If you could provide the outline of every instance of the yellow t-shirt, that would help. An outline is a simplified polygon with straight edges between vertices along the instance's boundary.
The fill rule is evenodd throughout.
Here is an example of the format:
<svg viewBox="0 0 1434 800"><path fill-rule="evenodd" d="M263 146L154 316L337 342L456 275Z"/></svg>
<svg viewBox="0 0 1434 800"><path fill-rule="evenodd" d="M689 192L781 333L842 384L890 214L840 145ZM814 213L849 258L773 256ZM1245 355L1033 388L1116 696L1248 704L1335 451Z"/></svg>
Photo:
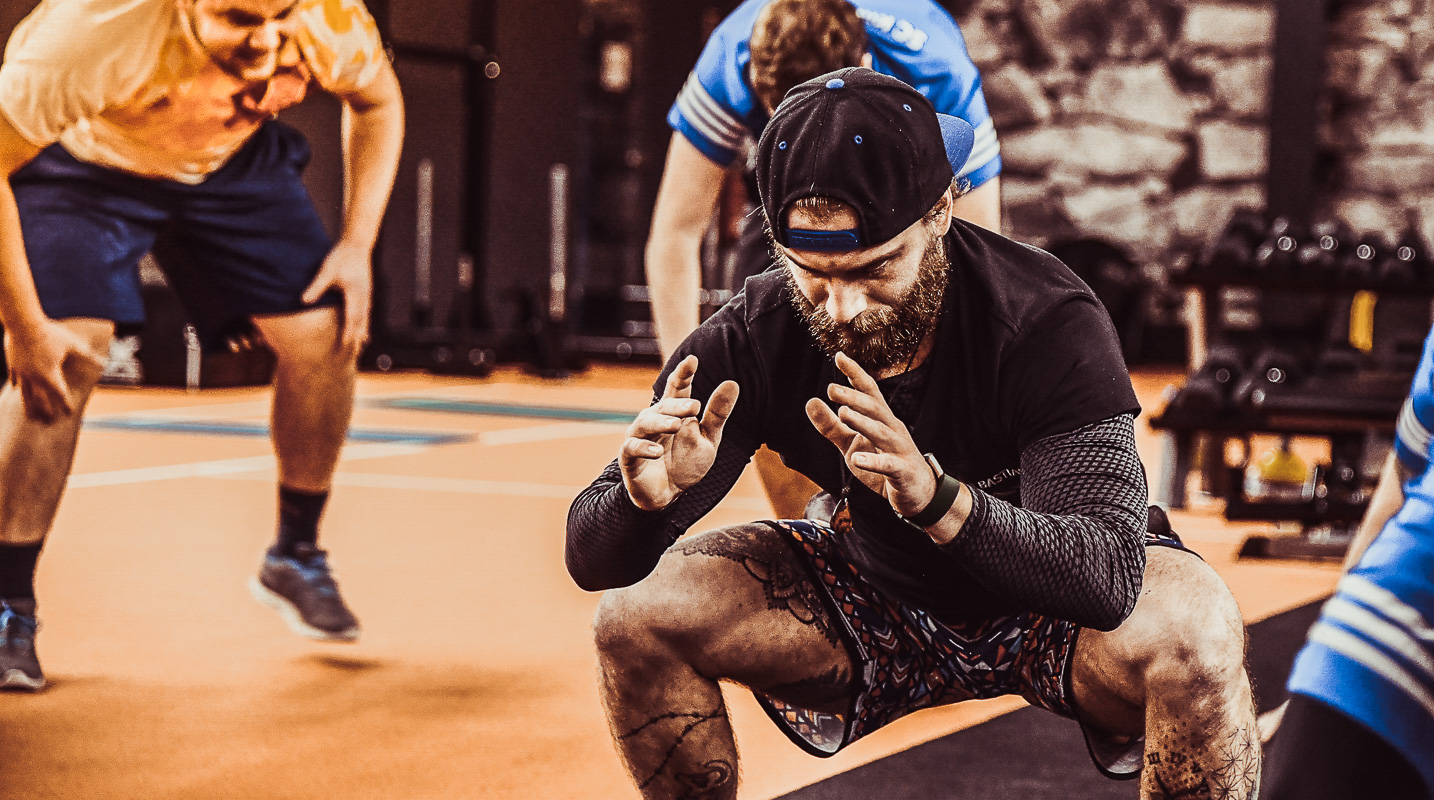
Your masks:
<svg viewBox="0 0 1434 800"><path fill-rule="evenodd" d="M375 23L360 0L300 0L294 34L280 57L280 68L269 82L249 86L220 69L202 52L173 0L44 0L13 32L0 67L0 110L22 136L40 148L57 141L80 160L147 176L196 184L223 165L274 112L301 101L310 77L327 91L343 96L363 88L377 76L385 56Z"/></svg>

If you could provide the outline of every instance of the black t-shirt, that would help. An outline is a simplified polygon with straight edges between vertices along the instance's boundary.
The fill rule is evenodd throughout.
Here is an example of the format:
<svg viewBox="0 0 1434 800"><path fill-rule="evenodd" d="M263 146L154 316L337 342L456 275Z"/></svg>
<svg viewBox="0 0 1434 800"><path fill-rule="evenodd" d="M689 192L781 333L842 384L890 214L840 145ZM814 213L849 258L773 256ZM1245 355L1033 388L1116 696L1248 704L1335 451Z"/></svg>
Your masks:
<svg viewBox="0 0 1434 800"><path fill-rule="evenodd" d="M1109 316L1088 288L1052 255L956 219L945 242L952 269L934 348L917 375L881 381L889 402L898 384L907 383L896 409L921 451L933 453L948 473L999 498L1019 503L1020 453L1029 443L1139 409ZM659 395L673 365L690 353L700 358L692 396L705 400L715 386L730 378L740 384L740 397L725 430L719 459L747 458L762 443L833 495L847 489L856 532L844 543L863 574L882 589L948 617L983 616L1006 609L959 564L936 547L925 534L898 519L886 501L846 474L840 452L811 425L803 408L810 397L826 398L826 385L844 378L813 338L787 298L785 273L775 270L749 279L742 293L697 329L680 347L654 385Z"/></svg>

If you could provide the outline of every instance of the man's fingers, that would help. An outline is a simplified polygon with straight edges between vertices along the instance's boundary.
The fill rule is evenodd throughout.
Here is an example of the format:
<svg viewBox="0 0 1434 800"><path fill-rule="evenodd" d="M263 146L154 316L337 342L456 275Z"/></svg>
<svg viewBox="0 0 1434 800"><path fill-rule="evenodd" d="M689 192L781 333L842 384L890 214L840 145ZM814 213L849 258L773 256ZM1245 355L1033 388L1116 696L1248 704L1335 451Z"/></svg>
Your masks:
<svg viewBox="0 0 1434 800"><path fill-rule="evenodd" d="M835 357L836 365L850 381L853 388L864 393L876 392L879 396L879 389L876 382L859 364L842 352L838 352Z"/></svg>
<svg viewBox="0 0 1434 800"><path fill-rule="evenodd" d="M354 296L354 292L344 291L344 319L342 336L345 350L351 352L357 352L362 348L366 335L368 326L366 309L362 299Z"/></svg>
<svg viewBox="0 0 1434 800"><path fill-rule="evenodd" d="M56 412L56 416L68 416L74 413L75 405L72 393L61 369L57 368L51 373L49 385L53 387L50 406Z"/></svg>
<svg viewBox="0 0 1434 800"><path fill-rule="evenodd" d="M902 449L903 442L901 436L886 423L868 416L849 406L841 406L836 415L845 426L868 439L876 449L886 452L894 452Z"/></svg>
<svg viewBox="0 0 1434 800"><path fill-rule="evenodd" d="M622 456L627 460L639 459L648 460L662 457L666 450L659 444L649 440L629 436L624 442L621 449Z"/></svg>
<svg viewBox="0 0 1434 800"><path fill-rule="evenodd" d="M702 417L700 428L703 435L710 441L719 441L722 430L734 409L739 393L738 383L729 380L724 382L717 387L709 398L706 410Z"/></svg>
<svg viewBox="0 0 1434 800"><path fill-rule="evenodd" d="M834 412L824 403L815 397L807 401L805 409L809 419L820 433L844 453L856 434L844 425Z"/></svg>
<svg viewBox="0 0 1434 800"><path fill-rule="evenodd" d="M661 399L656 403L650 406L648 410L665 415L680 417L696 417L701 408L700 402L691 398L680 398L674 397Z"/></svg>
<svg viewBox="0 0 1434 800"><path fill-rule="evenodd" d="M65 398L52 388L40 382L21 379L20 386L24 405L29 416L47 424L55 421L62 415L69 413L69 407Z"/></svg>
<svg viewBox="0 0 1434 800"><path fill-rule="evenodd" d="M335 270L329 266L329 262L325 261L314 279L301 296L301 301L306 304L311 304L317 301L332 284L335 276Z"/></svg>
<svg viewBox="0 0 1434 800"><path fill-rule="evenodd" d="M695 355L688 355L675 367L669 375L664 390L663 397L690 397L692 380L697 370L698 360Z"/></svg>
<svg viewBox="0 0 1434 800"><path fill-rule="evenodd" d="M890 480L894 480L900 476L904 467L904 461L898 457L887 453L863 451L858 451L850 454L847 461L853 469L879 474Z"/></svg>
<svg viewBox="0 0 1434 800"><path fill-rule="evenodd" d="M651 440L663 435L669 435L677 432L685 420L692 417L674 416L660 413L650 408L640 413L629 427L627 434L629 438L637 438L647 440Z"/></svg>
<svg viewBox="0 0 1434 800"><path fill-rule="evenodd" d="M101 354L94 352L90 347L82 347L75 351L82 361L88 362L87 366L102 371L108 362L108 354Z"/></svg>
<svg viewBox="0 0 1434 800"><path fill-rule="evenodd" d="M873 419L880 420L890 426L898 421L879 391L873 395L852 388L833 383L828 385L828 395L831 400L843 406L850 407Z"/></svg>

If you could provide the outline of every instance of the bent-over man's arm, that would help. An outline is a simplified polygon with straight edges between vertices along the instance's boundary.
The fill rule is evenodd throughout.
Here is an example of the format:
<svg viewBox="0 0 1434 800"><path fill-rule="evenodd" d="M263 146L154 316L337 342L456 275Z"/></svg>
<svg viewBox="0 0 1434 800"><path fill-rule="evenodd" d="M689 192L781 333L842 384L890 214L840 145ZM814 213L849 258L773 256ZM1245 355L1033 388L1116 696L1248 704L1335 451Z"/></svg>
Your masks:
<svg viewBox="0 0 1434 800"><path fill-rule="evenodd" d="M390 64L384 59L375 77L361 88L337 95L343 101L342 132L344 175L343 230L320 271L303 295L304 302L314 303L329 287L341 290L344 302L343 346L353 353L367 340L372 288L372 254L397 170L404 132L404 111L399 84Z"/></svg>
<svg viewBox="0 0 1434 800"><path fill-rule="evenodd" d="M701 279L701 243L713 216L726 169L708 158L680 133L673 132L655 206L645 254L646 274L652 311L662 357L666 359L699 324L699 298Z"/></svg>

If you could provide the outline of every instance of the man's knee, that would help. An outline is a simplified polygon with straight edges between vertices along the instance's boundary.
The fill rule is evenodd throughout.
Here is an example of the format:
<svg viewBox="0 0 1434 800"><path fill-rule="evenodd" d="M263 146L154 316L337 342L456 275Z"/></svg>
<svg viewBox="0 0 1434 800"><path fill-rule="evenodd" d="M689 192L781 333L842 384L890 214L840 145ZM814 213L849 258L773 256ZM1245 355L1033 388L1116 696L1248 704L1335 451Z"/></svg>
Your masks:
<svg viewBox="0 0 1434 800"><path fill-rule="evenodd" d="M294 314L256 318L255 323L280 365L302 366L307 369L347 369L356 364L356 356L339 348L340 323L338 310L331 307L320 307Z"/></svg>
<svg viewBox="0 0 1434 800"><path fill-rule="evenodd" d="M1196 563L1178 571L1175 590L1164 593L1162 605L1157 614L1163 621L1163 632L1153 644L1147 664L1146 677L1148 691L1156 694L1194 697L1226 693L1237 687L1244 675L1245 629L1238 607L1229 589L1207 565Z"/></svg>
<svg viewBox="0 0 1434 800"><path fill-rule="evenodd" d="M686 653L685 643L693 638L689 630L694 621L665 596L661 586L649 584L645 581L632 586L606 591L600 600L593 622L594 639L599 658L606 664L620 663L630 667L646 664L684 660Z"/></svg>
<svg viewBox="0 0 1434 800"><path fill-rule="evenodd" d="M643 656L681 659L696 664L706 663L706 656L734 645L732 639L755 612L769 610L763 595L763 581L781 580L780 576L793 572L789 550L766 525L742 525L708 532L685 539L668 550L652 573L638 583L603 593L594 621L594 636L601 657L629 661Z"/></svg>

